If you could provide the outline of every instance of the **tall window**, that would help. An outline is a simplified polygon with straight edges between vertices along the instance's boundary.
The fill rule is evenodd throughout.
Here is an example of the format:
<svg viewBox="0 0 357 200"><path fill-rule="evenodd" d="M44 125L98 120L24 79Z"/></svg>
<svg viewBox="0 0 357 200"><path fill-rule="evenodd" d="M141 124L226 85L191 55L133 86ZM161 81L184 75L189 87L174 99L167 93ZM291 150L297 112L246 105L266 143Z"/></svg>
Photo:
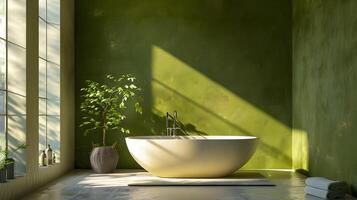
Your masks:
<svg viewBox="0 0 357 200"><path fill-rule="evenodd" d="M56 162L60 162L60 0L39 0L39 135L39 150L41 151L46 149L47 145L50 145L56 157Z"/></svg>
<svg viewBox="0 0 357 200"><path fill-rule="evenodd" d="M9 153L8 157L14 158L16 164L15 173L18 175L22 175L25 171L25 155L24 151L14 151L15 148L20 145L26 143L26 0L0 0L0 146L2 150L6 149Z"/></svg>

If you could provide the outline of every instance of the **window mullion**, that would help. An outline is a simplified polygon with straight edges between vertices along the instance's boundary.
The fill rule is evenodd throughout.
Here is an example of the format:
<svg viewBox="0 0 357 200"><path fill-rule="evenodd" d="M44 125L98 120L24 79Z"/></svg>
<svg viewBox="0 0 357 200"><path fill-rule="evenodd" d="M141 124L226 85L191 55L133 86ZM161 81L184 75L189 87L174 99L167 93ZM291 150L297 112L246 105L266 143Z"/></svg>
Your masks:
<svg viewBox="0 0 357 200"><path fill-rule="evenodd" d="M8 116L7 118L8 112L8 0L6 0L5 17L6 15L5 24L6 24L5 27L5 63L5 84L6 82L5 91L5 115L6 113L5 120L5 131L4 129L5 135L5 150L8 151Z"/></svg>

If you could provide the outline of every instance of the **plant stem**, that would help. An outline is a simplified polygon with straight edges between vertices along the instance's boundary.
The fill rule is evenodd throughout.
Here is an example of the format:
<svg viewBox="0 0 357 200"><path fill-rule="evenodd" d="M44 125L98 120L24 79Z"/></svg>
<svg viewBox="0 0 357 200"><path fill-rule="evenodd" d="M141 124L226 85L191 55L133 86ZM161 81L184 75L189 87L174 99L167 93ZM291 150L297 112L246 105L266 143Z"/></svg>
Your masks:
<svg viewBox="0 0 357 200"><path fill-rule="evenodd" d="M106 135L106 125L105 127L106 121L105 119L106 113L104 110L102 114L103 126L103 146L105 146L106 142L105 143Z"/></svg>
<svg viewBox="0 0 357 200"><path fill-rule="evenodd" d="M105 146L105 140L106 134L106 130L107 129L103 128L103 146Z"/></svg>

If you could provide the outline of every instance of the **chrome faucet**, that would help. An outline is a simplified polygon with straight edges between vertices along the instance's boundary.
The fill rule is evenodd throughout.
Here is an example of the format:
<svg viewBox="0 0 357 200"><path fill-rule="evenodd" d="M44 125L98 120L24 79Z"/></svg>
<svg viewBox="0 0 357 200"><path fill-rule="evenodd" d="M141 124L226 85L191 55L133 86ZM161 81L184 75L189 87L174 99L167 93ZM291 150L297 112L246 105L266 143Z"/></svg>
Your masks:
<svg viewBox="0 0 357 200"><path fill-rule="evenodd" d="M177 125L177 113L175 110L172 117L172 115L170 115L167 111L166 116L166 130L167 136L176 136L176 130L180 130L180 129ZM170 116L173 120L173 128L169 127L169 120Z"/></svg>

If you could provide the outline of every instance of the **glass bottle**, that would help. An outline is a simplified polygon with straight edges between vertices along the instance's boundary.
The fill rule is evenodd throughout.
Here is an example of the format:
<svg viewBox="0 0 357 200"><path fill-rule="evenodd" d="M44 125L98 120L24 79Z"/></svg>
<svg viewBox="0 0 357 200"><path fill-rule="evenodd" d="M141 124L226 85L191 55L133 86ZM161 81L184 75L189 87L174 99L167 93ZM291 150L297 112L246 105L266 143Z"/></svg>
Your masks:
<svg viewBox="0 0 357 200"><path fill-rule="evenodd" d="M40 166L46 166L46 154L44 150L43 150L40 156Z"/></svg>
<svg viewBox="0 0 357 200"><path fill-rule="evenodd" d="M50 144L48 144L48 147L46 149L47 165L52 165L53 164L52 161L53 155L52 154L52 150L50 146Z"/></svg>
<svg viewBox="0 0 357 200"><path fill-rule="evenodd" d="M53 161L52 161L54 165L56 162L56 157L54 152L53 154Z"/></svg>

